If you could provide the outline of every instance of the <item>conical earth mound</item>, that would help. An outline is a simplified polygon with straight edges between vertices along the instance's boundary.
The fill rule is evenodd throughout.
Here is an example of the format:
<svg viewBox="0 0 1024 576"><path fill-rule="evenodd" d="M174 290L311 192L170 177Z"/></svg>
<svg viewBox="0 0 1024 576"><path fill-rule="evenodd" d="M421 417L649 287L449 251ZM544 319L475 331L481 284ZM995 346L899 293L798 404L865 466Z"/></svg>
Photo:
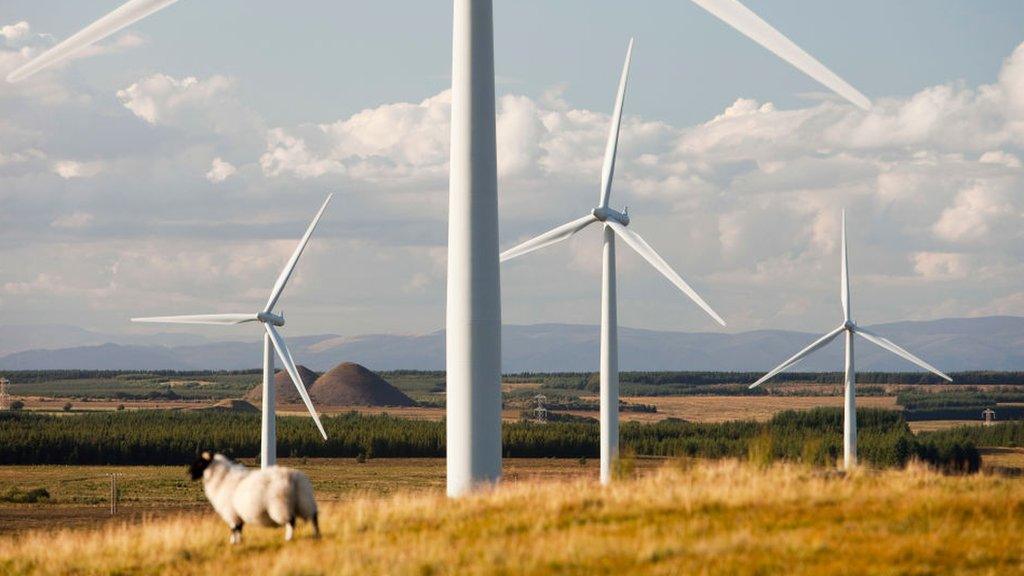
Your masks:
<svg viewBox="0 0 1024 576"><path fill-rule="evenodd" d="M279 370L276 374L274 378L276 406L301 404L302 400L289 375L285 370ZM302 365L297 365L297 369L308 391L317 378L317 374ZM262 384L258 384L246 394L245 399L257 404L262 404Z"/></svg>
<svg viewBox="0 0 1024 576"><path fill-rule="evenodd" d="M235 399L224 399L212 405L201 408L197 410L216 411L246 413L259 413L261 410L248 401Z"/></svg>
<svg viewBox="0 0 1024 576"><path fill-rule="evenodd" d="M347 362L339 365L322 375L313 385L310 391L315 403L320 407L333 406L412 406L416 403L409 397L372 371L358 364Z"/></svg>

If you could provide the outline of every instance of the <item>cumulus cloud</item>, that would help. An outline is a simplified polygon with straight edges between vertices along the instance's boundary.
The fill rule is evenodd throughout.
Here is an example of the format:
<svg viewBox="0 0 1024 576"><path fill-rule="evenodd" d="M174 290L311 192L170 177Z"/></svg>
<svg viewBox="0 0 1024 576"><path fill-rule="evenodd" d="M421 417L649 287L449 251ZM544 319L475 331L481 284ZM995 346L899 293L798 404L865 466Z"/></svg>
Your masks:
<svg viewBox="0 0 1024 576"><path fill-rule="evenodd" d="M1005 191L985 183L978 183L959 192L952 206L945 209L933 227L936 236L951 242L964 241L976 241L985 239L1003 223L1010 219L1015 220L1017 225L1021 224L1022 213L1016 208L1010 195Z"/></svg>
<svg viewBox="0 0 1024 576"><path fill-rule="evenodd" d="M62 107L70 125L85 126L74 143L63 142L66 133L37 122L57 115L38 113L0 118L0 193L16 217L2 221L9 237L36 239L17 249L0 249L6 272L0 276L6 303L13 308L31 299L44 311L60 298L88 297L111 309L132 304L131 313L167 312L136 306L152 302L180 304L184 311L232 304L210 295L236 294L238 300L265 298L265 278L276 274L326 188L337 191L352 218L334 228L328 217L302 267L317 272L317 282L295 284L317 310L332 310L351 326L437 328L442 318L450 101L447 90L413 102L393 102L314 122L267 125L231 76L175 76L157 73L93 98L91 122ZM1024 314L1021 304L1024 195L1024 48L1005 59L998 77L980 87L952 81L897 98L880 98L868 113L825 98L792 109L740 97L704 121L690 126L673 125L625 110L612 205L629 208L635 228L738 328L800 326L818 312L835 312L840 209L849 210L855 290L884 294L876 312L891 318L998 311ZM503 248L587 212L596 201L610 111L575 107L557 86L539 96L509 92L499 96L497 135ZM509 322L564 321L594 322L601 235L592 228L565 245L503 269L503 292L510 308ZM697 329L714 326L627 249L621 251L623 307L633 325ZM12 23L0 41L0 67L16 65L50 41ZM62 106L78 98L59 73L38 79L69 95ZM40 229L77 244L39 244L33 232ZM336 330L320 312L310 316L317 329ZM237 183L210 197L207 181ZM283 197L289 197L271 212L258 199ZM93 108L106 102L98 128ZM330 255L317 266L318 250ZM583 279L565 280L567 270ZM40 105L25 96L24 107Z"/></svg>
<svg viewBox="0 0 1024 576"><path fill-rule="evenodd" d="M61 160L53 162L52 167L52 172L65 179L89 178L97 175L104 170L104 163L101 161L83 162L72 160Z"/></svg>
<svg viewBox="0 0 1024 576"><path fill-rule="evenodd" d="M117 92L117 97L127 109L146 122L153 125L170 123L177 119L219 103L224 104L227 96L233 91L234 82L225 76L214 76L203 81L193 77L187 77L180 80L164 74L153 74Z"/></svg>
<svg viewBox="0 0 1024 576"><path fill-rule="evenodd" d="M415 104L407 103L392 104L362 111L346 119L326 124L304 126L293 129L276 128L268 132L267 149L259 161L267 176L291 175L300 178L311 178L331 174L347 173L360 180L376 181L385 178L423 179L443 177L447 171L450 96L447 91Z"/></svg>
<svg viewBox="0 0 1024 576"><path fill-rule="evenodd" d="M28 22L24 21L20 21L16 23L0 26L0 37L2 37L7 45L14 45L18 43L29 36L31 28Z"/></svg>
<svg viewBox="0 0 1024 576"><path fill-rule="evenodd" d="M262 120L248 105L238 93L237 80L223 75L214 75L207 78L188 77L178 78L158 72L141 79L117 92L117 98L125 108L148 125L167 129L205 139L215 135L223 139L225 144L231 146L252 146L265 132Z"/></svg>
<svg viewBox="0 0 1024 576"><path fill-rule="evenodd" d="M1009 168L1020 168L1022 165L1020 159L1013 154L1000 150L986 152L979 157L979 162L987 164L997 164L1005 166Z"/></svg>
<svg viewBox="0 0 1024 576"><path fill-rule="evenodd" d="M225 161L219 157L215 157L212 162L210 168L205 175L210 182L219 183L224 181L236 173L237 170L235 166L230 163Z"/></svg>
<svg viewBox="0 0 1024 576"><path fill-rule="evenodd" d="M914 270L918 274L928 279L964 278L970 270L968 257L963 254L934 252L918 252L913 255Z"/></svg>

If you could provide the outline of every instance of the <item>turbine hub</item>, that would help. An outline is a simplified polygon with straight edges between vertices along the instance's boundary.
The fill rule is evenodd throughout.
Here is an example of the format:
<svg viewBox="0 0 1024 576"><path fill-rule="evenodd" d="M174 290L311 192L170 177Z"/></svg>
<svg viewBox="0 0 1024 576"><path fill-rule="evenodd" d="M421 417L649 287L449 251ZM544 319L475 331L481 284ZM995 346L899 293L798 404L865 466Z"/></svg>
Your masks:
<svg viewBox="0 0 1024 576"><path fill-rule="evenodd" d="M608 220L612 220L621 224L628 227L630 220L627 212L620 212L611 208L605 207L598 207L592 210L592 215L600 221L604 222Z"/></svg>
<svg viewBox="0 0 1024 576"><path fill-rule="evenodd" d="M262 322L271 324L280 327L285 325L285 321L284 317L274 314L270 312L262 312L257 315L257 319Z"/></svg>
<svg viewBox="0 0 1024 576"><path fill-rule="evenodd" d="M851 320L846 320L844 324L844 327L848 330L855 330L856 328L856 324Z"/></svg>

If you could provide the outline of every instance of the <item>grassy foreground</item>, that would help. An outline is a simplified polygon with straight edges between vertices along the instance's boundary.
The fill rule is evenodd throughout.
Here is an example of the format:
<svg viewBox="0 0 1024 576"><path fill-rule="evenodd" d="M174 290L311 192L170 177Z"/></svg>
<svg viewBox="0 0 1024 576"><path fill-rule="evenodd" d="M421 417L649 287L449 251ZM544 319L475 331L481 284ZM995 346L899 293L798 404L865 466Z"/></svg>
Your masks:
<svg viewBox="0 0 1024 576"><path fill-rule="evenodd" d="M244 546L229 547L226 527L211 514L145 521L140 525L112 525L91 531L37 532L0 539L0 573L81 574L189 573L242 574L597 574L604 573L663 574L866 573L911 574L962 573L981 574L1016 573L1024 569L1024 481L989 475L948 478L915 466L903 471L862 472L843 478L796 465L777 465L765 470L732 461L672 465L604 489L589 480L522 481L509 483L491 492L451 502L437 492L359 497L322 506L323 540L313 541L303 526L295 543L282 543L280 530L248 529Z"/></svg>

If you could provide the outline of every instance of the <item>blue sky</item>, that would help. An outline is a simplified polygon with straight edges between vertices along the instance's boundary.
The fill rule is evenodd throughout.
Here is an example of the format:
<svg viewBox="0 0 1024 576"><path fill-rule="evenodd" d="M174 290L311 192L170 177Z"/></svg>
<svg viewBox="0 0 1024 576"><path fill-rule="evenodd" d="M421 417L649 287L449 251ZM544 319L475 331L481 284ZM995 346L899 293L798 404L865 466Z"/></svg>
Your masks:
<svg viewBox="0 0 1024 576"><path fill-rule="evenodd" d="M238 78L251 100L272 124L322 120L325 114L345 115L386 102L413 100L440 92L448 82L450 59L450 1L304 2L300 8L268 0L183 1L131 28L150 39L146 46L115 58L83 62L75 72L95 85L131 83L141 73L158 71L174 76L229 74ZM566 98L578 107L601 110L609 106L609 74L616 70L628 36L635 35L638 42L630 111L674 123L694 123L708 118L741 95L790 107L799 103L800 93L821 91L817 84L689 2L678 0L602 1L582 0L496 2L496 68L503 81L498 90L536 95L556 84L566 84ZM957 1L861 1L751 0L746 4L868 95L895 96L912 94L923 87L959 79L975 84L992 81L1002 60L1021 40L1024 4L1013 0ZM10 0L0 7L0 22L26 21L61 38L120 3L116 1L54 1Z"/></svg>
<svg viewBox="0 0 1024 576"><path fill-rule="evenodd" d="M826 327L837 315L838 209L850 208L854 292L865 322L1024 312L1021 221L1024 56L1011 58L1023 38L1024 4L1012 1L849 2L749 1L748 6L877 102L873 113L859 113L786 64L686 1L604 2L496 2L503 247L586 212L596 193L601 146L627 39L638 38L614 205L629 204L636 226L730 323L729 330ZM0 195L7 209L0 219L0 311L8 322L65 322L108 331L137 330L123 320L132 315L246 310L260 303L306 221L328 190L339 194L283 303L295 333L421 332L440 328L443 317L444 219L451 6L449 2L300 3L184 0L104 43L102 50L20 87L0 87ZM599 234L593 233L504 269L505 321L596 323ZM14 0L0 6L2 72L117 5L113 1L37 2ZM637 260L624 255L620 320L625 326L715 331L716 326Z"/></svg>

